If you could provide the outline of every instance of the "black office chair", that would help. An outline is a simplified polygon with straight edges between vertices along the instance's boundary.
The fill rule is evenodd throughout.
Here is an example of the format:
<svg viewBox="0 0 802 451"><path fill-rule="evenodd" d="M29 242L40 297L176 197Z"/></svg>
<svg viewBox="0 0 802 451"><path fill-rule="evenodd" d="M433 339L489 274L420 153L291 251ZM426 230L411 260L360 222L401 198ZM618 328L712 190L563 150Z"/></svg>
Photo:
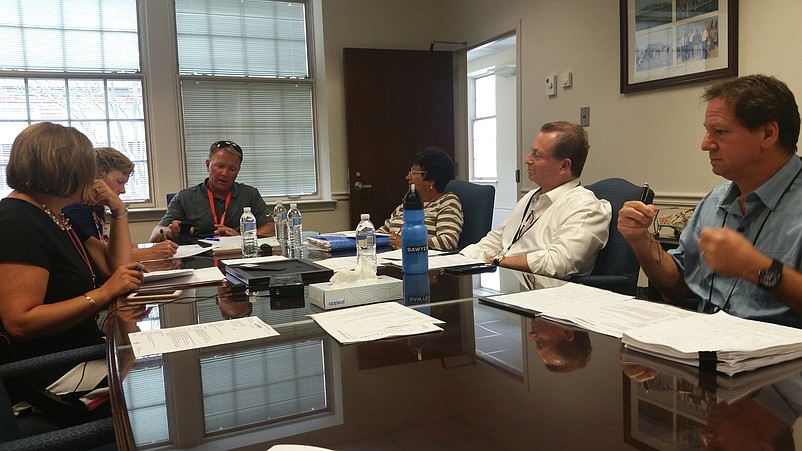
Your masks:
<svg viewBox="0 0 802 451"><path fill-rule="evenodd" d="M494 204L495 188L489 185L481 185L455 179L448 182L445 188L445 192L453 192L461 200L464 218L463 228L459 240L457 250L461 250L468 245L478 242L491 230Z"/></svg>
<svg viewBox="0 0 802 451"><path fill-rule="evenodd" d="M166 196L167 205L169 205L177 193L175 192L170 192L172 193L167 193Z"/></svg>
<svg viewBox="0 0 802 451"><path fill-rule="evenodd" d="M607 244L599 253L591 275L571 277L570 281L583 284L606 289L628 295L636 295L638 276L640 267L632 250L627 242L617 229L618 214L624 203L630 200L639 200L643 188L621 178L609 178L597 182L586 187L600 199L605 199L610 202L612 210L612 216L609 228L609 236ZM650 189L645 203L652 203L654 196L654 192Z"/></svg>
<svg viewBox="0 0 802 451"><path fill-rule="evenodd" d="M86 361L105 358L106 344L99 344L26 359L0 365L0 450L112 450L116 449L113 419L109 417L69 427L60 427L48 419L46 415L40 414L18 417L13 414L12 406L5 382L12 379L24 379L27 375L66 365L73 365Z"/></svg>

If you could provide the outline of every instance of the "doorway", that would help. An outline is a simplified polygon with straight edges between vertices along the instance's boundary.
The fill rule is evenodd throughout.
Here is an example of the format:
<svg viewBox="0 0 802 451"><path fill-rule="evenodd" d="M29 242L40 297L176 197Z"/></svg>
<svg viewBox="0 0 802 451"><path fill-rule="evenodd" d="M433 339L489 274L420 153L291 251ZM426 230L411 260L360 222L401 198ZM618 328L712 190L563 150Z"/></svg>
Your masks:
<svg viewBox="0 0 802 451"><path fill-rule="evenodd" d="M519 166L518 139L517 51L515 33L511 33L467 50L468 125L468 178L472 183L493 185L496 189L493 220L493 228L497 228L510 214L518 199L518 170Z"/></svg>

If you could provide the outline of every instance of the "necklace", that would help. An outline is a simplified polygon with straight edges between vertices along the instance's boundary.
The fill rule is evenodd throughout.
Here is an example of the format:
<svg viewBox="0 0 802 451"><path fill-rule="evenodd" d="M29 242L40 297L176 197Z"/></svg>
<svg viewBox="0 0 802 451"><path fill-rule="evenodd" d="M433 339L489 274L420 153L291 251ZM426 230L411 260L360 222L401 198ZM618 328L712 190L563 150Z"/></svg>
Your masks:
<svg viewBox="0 0 802 451"><path fill-rule="evenodd" d="M67 231L71 230L71 225L69 219L62 212L57 216L52 212L46 204L42 203L41 202L40 207L50 218L62 231Z"/></svg>
<svg viewBox="0 0 802 451"><path fill-rule="evenodd" d="M61 230L67 232L71 242L79 254L84 263L87 267L91 275L93 289L97 287L95 273L85 249L79 238L73 229L68 218L67 218L62 211L58 216L53 213L45 203L39 203L41 208L59 228Z"/></svg>

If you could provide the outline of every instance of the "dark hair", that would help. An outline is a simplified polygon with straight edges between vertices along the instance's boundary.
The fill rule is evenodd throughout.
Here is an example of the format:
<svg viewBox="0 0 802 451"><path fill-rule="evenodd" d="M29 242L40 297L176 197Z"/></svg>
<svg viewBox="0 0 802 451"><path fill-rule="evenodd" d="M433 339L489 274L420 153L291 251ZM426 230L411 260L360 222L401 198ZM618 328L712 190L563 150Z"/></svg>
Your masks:
<svg viewBox="0 0 802 451"><path fill-rule="evenodd" d="M585 367L590 360L592 347L589 335L586 331L574 330L574 336L573 340L562 340L553 347L553 352L561 357L561 364L545 364L546 368L552 372L571 372Z"/></svg>
<svg viewBox="0 0 802 451"><path fill-rule="evenodd" d="M7 184L13 189L28 194L41 193L61 197L68 197L80 192L83 200L87 201L91 199L90 192L95 176L95 154L91 141L82 133L74 128L48 122L42 122L28 126L14 139L6 168Z"/></svg>
<svg viewBox="0 0 802 451"><path fill-rule="evenodd" d="M415 154L412 160L413 165L418 164L426 173L423 180L433 180L435 188L438 192L443 192L448 182L454 178L454 166L453 161L447 153L438 147L431 146Z"/></svg>
<svg viewBox="0 0 802 451"><path fill-rule="evenodd" d="M559 135L555 138L553 149L554 158L560 160L567 158L571 160L571 174L575 177L580 177L587 158L589 147L587 132L580 125L562 121L545 123L540 130L541 133L550 133L555 132Z"/></svg>
<svg viewBox="0 0 802 451"><path fill-rule="evenodd" d="M718 98L732 105L735 117L742 125L751 131L771 121L776 121L779 128L778 142L780 147L791 153L795 153L800 130L800 114L793 94L785 83L772 76L757 74L719 82L707 88L701 97L703 101L709 102L714 99Z"/></svg>

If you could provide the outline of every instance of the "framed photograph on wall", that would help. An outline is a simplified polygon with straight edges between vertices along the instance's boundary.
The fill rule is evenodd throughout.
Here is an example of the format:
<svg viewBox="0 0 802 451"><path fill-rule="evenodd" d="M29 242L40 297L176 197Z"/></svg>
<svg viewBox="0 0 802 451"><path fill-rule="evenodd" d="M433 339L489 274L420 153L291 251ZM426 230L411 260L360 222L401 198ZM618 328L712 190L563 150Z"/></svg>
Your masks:
<svg viewBox="0 0 802 451"><path fill-rule="evenodd" d="M737 76L738 10L738 0L620 0L621 93L629 93L716 79Z"/></svg>

